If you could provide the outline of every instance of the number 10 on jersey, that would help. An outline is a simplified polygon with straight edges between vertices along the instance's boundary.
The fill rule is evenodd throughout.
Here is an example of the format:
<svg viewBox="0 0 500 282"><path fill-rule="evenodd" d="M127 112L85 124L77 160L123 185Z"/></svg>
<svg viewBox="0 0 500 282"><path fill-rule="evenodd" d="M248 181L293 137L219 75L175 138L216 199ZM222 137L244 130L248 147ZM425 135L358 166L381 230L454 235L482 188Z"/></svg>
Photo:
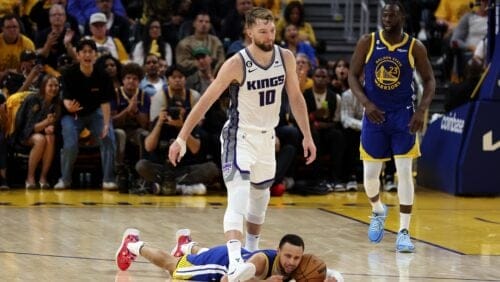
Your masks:
<svg viewBox="0 0 500 282"><path fill-rule="evenodd" d="M269 105L274 103L275 101L276 92L275 89L271 89L269 90L263 91L259 91L260 104L261 108L263 106Z"/></svg>

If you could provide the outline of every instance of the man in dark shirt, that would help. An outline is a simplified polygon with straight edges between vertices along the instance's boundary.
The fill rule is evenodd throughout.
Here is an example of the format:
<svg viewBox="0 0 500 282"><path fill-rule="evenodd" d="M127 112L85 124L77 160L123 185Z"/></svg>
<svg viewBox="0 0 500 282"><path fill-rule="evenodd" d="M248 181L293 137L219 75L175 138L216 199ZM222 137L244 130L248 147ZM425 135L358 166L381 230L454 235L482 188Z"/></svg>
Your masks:
<svg viewBox="0 0 500 282"><path fill-rule="evenodd" d="M94 68L94 64L97 57L97 48L95 42L89 39L79 41L77 48L77 56L80 63L69 68L62 77L64 110L61 120L63 141L64 145L61 151L61 177L54 189L64 189L70 186L73 166L78 154L78 143L79 133L85 128L89 129L93 136L98 140L101 152L101 159L103 174L103 190L117 190L114 174L115 140L110 115L110 100L114 92L112 84L106 74Z"/></svg>
<svg viewBox="0 0 500 282"><path fill-rule="evenodd" d="M61 5L57 4L50 7L49 14L50 27L38 31L35 40L35 44L37 51L44 59L44 63L49 65L56 70L57 66L57 59L64 54L68 55L73 59L77 59L73 47L79 41L80 35L77 27L72 27L67 18L65 8Z"/></svg>

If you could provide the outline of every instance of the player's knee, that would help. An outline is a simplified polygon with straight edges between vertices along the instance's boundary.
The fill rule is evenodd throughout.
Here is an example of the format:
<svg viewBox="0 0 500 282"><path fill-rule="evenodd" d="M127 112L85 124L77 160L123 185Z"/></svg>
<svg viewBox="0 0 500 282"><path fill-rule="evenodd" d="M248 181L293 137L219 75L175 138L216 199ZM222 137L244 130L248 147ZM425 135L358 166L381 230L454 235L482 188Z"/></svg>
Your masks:
<svg viewBox="0 0 500 282"><path fill-rule="evenodd" d="M250 201L247 216L247 221L251 223L258 224L263 224L264 220L265 220L265 216L270 198L270 194L269 189L257 189L252 187L250 190Z"/></svg>
<svg viewBox="0 0 500 282"><path fill-rule="evenodd" d="M243 225L244 217L243 213L233 210L227 209L224 216L224 222L223 224L224 228L224 232L230 231L231 230L235 230L239 231L243 233Z"/></svg>

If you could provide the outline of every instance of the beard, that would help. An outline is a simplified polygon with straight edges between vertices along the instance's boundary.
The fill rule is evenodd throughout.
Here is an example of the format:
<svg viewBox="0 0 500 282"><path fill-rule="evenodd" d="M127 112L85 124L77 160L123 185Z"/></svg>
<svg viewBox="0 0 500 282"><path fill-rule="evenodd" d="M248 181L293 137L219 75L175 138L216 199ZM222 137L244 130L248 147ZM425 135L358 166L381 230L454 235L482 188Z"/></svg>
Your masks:
<svg viewBox="0 0 500 282"><path fill-rule="evenodd" d="M263 51L268 52L273 50L273 44L268 44L255 42L254 44L260 49Z"/></svg>

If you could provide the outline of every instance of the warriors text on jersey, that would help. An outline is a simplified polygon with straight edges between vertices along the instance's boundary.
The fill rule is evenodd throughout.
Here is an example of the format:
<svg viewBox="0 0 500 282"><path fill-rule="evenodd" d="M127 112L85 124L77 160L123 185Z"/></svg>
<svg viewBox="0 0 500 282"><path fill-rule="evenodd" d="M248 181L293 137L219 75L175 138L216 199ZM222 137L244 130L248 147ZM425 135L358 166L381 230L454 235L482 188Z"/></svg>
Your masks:
<svg viewBox="0 0 500 282"><path fill-rule="evenodd" d="M415 39L407 34L403 33L403 39L400 43L392 45L385 40L382 31L371 33L371 42L369 51L365 60L365 83L364 88L367 98L383 111L394 111L412 105L414 92L412 86L414 66L414 59L412 53L413 47L415 43Z"/></svg>

